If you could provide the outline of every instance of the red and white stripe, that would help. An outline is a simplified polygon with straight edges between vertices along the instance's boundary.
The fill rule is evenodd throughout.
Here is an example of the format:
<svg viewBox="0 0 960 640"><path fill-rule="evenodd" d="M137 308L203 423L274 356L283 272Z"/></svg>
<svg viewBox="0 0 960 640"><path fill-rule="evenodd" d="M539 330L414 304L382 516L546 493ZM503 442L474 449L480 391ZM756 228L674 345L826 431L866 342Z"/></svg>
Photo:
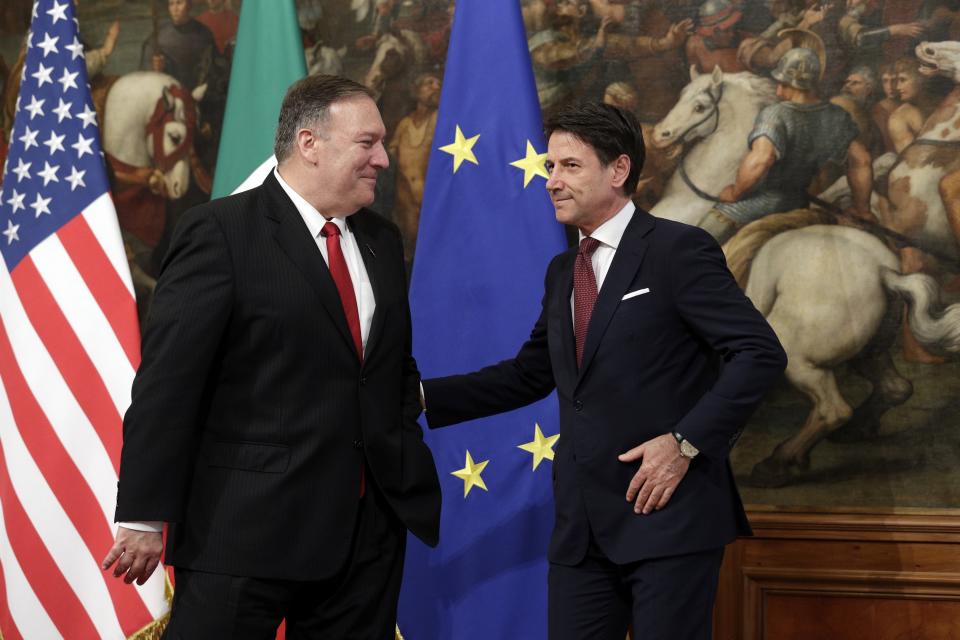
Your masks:
<svg viewBox="0 0 960 640"><path fill-rule="evenodd" d="M0 630L5 638L126 638L166 612L163 571L157 570L143 587L129 586L98 567L117 533L113 518L122 433L122 417L130 401L130 388L139 359L139 333L133 289L112 200L106 193L56 233L43 241L9 273L0 260L0 570Z"/></svg>

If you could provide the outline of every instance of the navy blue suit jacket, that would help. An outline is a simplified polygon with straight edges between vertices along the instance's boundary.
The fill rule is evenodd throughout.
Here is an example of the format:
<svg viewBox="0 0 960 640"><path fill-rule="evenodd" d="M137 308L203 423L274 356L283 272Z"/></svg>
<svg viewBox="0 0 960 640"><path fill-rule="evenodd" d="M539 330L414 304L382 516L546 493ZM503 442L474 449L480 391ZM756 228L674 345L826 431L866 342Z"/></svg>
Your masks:
<svg viewBox="0 0 960 640"><path fill-rule="evenodd" d="M585 557L591 528L600 549L617 564L720 547L750 531L728 462L730 446L755 408L785 369L786 356L770 326L737 286L715 241L700 228L656 218L638 208L627 228L602 286L589 324L581 368L576 365L570 301L576 248L557 255L548 266L541 314L528 340L514 358L473 373L424 381L429 426L433 428L509 410L542 398L556 387L560 406L560 434L553 463L556 520L549 551L550 561L573 566ZM677 430L701 450L666 507L648 515L636 515L624 496L639 463L620 463L616 456L650 439ZM624 299L624 295L645 289L650 291Z"/></svg>

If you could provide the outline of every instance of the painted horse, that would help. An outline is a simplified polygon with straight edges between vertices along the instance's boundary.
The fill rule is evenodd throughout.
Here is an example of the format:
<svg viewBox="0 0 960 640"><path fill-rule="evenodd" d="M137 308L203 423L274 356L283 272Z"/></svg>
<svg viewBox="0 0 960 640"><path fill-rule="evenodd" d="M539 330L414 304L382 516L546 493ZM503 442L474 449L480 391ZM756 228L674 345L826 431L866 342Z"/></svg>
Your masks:
<svg viewBox="0 0 960 640"><path fill-rule="evenodd" d="M149 246L155 246L163 233L165 222L165 199L178 199L185 194L190 183L191 171L190 160L197 129L197 103L204 96L205 84L188 93L172 76L154 71L138 71L120 77L109 89L105 103L103 121L103 146L108 163L115 177L114 196L122 228Z"/></svg>
<svg viewBox="0 0 960 640"><path fill-rule="evenodd" d="M742 281L746 293L771 324L788 354L787 380L813 404L800 431L778 444L772 453L753 468L750 479L757 486L780 486L797 480L809 466L810 451L826 436L849 440L874 435L885 412L911 397L913 385L896 371L889 352L901 323L899 297L908 300L911 332L926 346L941 355L960 352L960 309L954 304L942 315L936 315L939 286L931 277L921 274L901 275L899 258L879 239L860 229L831 225L816 225L772 235L751 258ZM741 158L747 153L746 140L758 111L773 99L773 84L748 74L694 75L674 109L656 126L653 143L663 148L680 142L688 145L682 162L653 214L695 224L713 204L712 196L732 182ZM841 396L834 371L844 362L873 385L869 398L855 409ZM741 231L744 235L773 219L756 220ZM884 174L892 160L884 158Z"/></svg>
<svg viewBox="0 0 960 640"><path fill-rule="evenodd" d="M691 67L691 81L682 91L677 103L654 128L652 145L661 149L677 145L685 145L678 168L668 181L661 199L650 211L656 216L696 225L715 203L715 196L727 185L733 182L740 160L748 153L747 140L758 112L776 99L774 81L746 72L724 74L718 66L711 74L701 74Z"/></svg>

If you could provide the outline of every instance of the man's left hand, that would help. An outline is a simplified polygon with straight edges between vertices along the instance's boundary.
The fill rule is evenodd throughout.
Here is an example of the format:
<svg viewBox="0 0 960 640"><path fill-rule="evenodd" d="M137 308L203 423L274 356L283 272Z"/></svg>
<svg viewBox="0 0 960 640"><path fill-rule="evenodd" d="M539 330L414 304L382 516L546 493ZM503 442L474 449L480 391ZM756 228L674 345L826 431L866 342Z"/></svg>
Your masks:
<svg viewBox="0 0 960 640"><path fill-rule="evenodd" d="M631 462L642 459L641 465L629 484L626 496L628 502L635 502L634 513L648 514L655 510L659 510L666 506L689 467L691 461L680 454L677 442L672 434L668 433L647 441L617 457L622 462Z"/></svg>
<svg viewBox="0 0 960 640"><path fill-rule="evenodd" d="M113 573L114 577L123 576L124 582L130 584L136 580L138 585L142 585L147 581L159 564L161 555L163 551L163 538L161 532L139 531L118 526L115 542L101 564L101 568L104 572L116 563Z"/></svg>

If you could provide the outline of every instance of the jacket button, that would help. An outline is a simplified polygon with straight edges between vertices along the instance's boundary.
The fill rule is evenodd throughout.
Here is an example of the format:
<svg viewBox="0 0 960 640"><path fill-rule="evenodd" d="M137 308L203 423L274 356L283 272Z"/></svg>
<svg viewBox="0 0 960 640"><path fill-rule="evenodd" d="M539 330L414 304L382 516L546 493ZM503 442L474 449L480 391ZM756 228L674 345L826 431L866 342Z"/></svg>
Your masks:
<svg viewBox="0 0 960 640"><path fill-rule="evenodd" d="M361 386L366 385L367 381L367 380L366 376L361 376L359 381Z"/></svg>
<svg viewBox="0 0 960 640"><path fill-rule="evenodd" d="M574 407L575 411L579 412L583 409L583 404L581 400L575 400L574 403Z"/></svg>
<svg viewBox="0 0 960 640"><path fill-rule="evenodd" d="M363 444L362 440L354 440L353 443L353 447L358 450L362 449L363 448Z"/></svg>

